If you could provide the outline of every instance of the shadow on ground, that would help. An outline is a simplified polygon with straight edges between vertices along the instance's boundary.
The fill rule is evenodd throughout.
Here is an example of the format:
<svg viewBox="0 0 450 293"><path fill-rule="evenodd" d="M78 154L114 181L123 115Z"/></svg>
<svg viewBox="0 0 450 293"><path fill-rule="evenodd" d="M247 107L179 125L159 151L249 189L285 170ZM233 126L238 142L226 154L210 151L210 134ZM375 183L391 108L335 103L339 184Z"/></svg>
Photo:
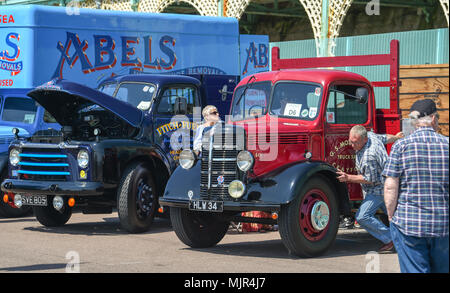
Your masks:
<svg viewBox="0 0 450 293"><path fill-rule="evenodd" d="M202 249L184 248L187 250L199 251L214 254L253 257L289 259L300 259L299 257L290 255L280 239L275 239L259 241L245 241L249 239L248 234L241 234L235 237L240 237L244 240L242 242L238 242L223 244L219 243L217 246L210 248ZM347 256L365 255L370 251L375 251L379 249L382 244L363 230L359 230L346 234L338 234L334 244L324 255L316 258L323 259ZM277 233L279 237L278 232L268 232L271 233Z"/></svg>
<svg viewBox="0 0 450 293"><path fill-rule="evenodd" d="M42 226L37 222L38 226L29 227L25 227L24 230L36 232L49 233L72 235L99 236L97 235L106 236L117 236L131 234L121 228L119 220L117 217L111 217L109 218L103 218L104 222L94 222L72 223L70 222L61 227L48 227ZM172 231L171 225L169 220L161 218L156 218L153 223L149 231L140 234L151 234Z"/></svg>
<svg viewBox="0 0 450 293"><path fill-rule="evenodd" d="M56 263L54 264L39 264L26 266L8 267L4 268L0 268L0 271L15 272L26 272L35 271L54 270L58 270L66 268L67 264L63 263Z"/></svg>

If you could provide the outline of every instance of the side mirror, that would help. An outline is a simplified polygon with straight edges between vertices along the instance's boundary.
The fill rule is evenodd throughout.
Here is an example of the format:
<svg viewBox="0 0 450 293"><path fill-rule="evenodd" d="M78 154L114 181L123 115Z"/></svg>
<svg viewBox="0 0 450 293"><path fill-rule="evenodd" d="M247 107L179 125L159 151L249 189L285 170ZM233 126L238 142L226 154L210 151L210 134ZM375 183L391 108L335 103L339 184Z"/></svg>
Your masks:
<svg viewBox="0 0 450 293"><path fill-rule="evenodd" d="M229 92L228 91L228 87L225 83L225 86L224 84L221 90L219 90L220 95L221 93L221 98L224 103L227 99L227 95L229 94L233 94L233 91Z"/></svg>
<svg viewBox="0 0 450 293"><path fill-rule="evenodd" d="M356 93L356 98L357 98L359 103L362 104L366 104L368 102L368 98L369 94L367 88L363 87L359 87L361 88L357 88Z"/></svg>
<svg viewBox="0 0 450 293"><path fill-rule="evenodd" d="M228 92L227 93L228 88L227 85L225 85L223 86L221 91L219 91L221 94L222 101L226 101Z"/></svg>
<svg viewBox="0 0 450 293"><path fill-rule="evenodd" d="M177 97L175 101L174 110L175 114L187 114L187 99L183 97Z"/></svg>

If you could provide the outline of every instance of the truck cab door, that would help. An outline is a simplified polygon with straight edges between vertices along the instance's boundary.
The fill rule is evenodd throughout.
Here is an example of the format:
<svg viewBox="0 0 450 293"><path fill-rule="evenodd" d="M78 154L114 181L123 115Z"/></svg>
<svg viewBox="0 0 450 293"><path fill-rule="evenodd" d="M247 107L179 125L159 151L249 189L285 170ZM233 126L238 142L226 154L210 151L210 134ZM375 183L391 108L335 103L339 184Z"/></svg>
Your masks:
<svg viewBox="0 0 450 293"><path fill-rule="evenodd" d="M154 117L155 129L154 133L155 141L163 149L166 154L170 154L170 157L177 163L179 155L184 146L192 149L193 137L193 132L196 128L196 124L193 123L194 107L200 107L199 96L199 91L197 87L193 85L183 84L175 84L163 88L156 104L156 109Z"/></svg>
<svg viewBox="0 0 450 293"><path fill-rule="evenodd" d="M362 103L350 95L356 95L356 90L362 85L343 84L330 87L328 94L324 120L325 128L324 134L325 152L325 161L334 167L350 174L357 174L355 166L355 152L349 143L349 132L352 127L359 124L364 126L369 130L373 127L368 107L368 103ZM348 187L350 200L363 200L360 184L348 183Z"/></svg>

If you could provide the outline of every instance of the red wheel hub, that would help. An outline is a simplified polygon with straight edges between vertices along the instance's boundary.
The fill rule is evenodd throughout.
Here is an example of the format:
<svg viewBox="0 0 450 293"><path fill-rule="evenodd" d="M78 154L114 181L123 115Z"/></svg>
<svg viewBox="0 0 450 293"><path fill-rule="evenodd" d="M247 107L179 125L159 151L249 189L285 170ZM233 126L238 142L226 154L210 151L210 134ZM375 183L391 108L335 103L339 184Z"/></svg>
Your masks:
<svg viewBox="0 0 450 293"><path fill-rule="evenodd" d="M323 191L319 189L312 189L305 195L300 205L299 222L302 233L308 240L313 241L317 241L321 239L325 236L329 226L330 213L328 208L329 206L329 202L327 197Z"/></svg>

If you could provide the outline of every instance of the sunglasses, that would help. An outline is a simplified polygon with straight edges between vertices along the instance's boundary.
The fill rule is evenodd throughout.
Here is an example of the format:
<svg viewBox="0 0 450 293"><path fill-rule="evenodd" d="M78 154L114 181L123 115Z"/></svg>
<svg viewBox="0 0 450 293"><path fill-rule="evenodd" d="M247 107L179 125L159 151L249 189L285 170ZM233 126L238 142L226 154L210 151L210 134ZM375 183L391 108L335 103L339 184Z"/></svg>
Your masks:
<svg viewBox="0 0 450 293"><path fill-rule="evenodd" d="M211 112L207 115L216 115L220 114L216 111L212 111L214 112Z"/></svg>

